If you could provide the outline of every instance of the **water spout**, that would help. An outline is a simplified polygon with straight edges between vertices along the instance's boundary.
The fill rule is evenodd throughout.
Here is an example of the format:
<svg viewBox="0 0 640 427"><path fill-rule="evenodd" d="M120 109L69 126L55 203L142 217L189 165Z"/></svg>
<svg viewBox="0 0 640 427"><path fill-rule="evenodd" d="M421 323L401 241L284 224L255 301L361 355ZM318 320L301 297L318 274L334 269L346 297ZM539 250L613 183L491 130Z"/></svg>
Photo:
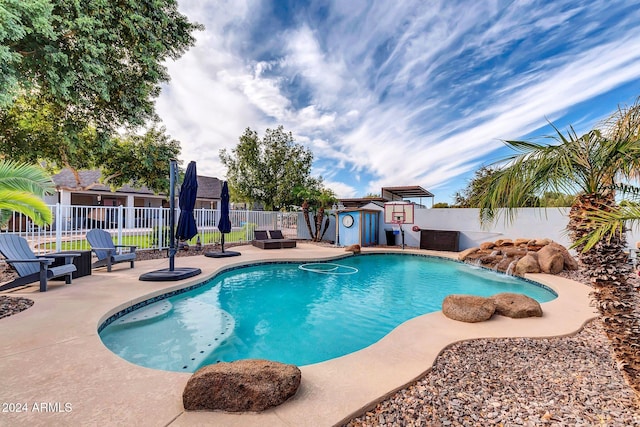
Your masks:
<svg viewBox="0 0 640 427"><path fill-rule="evenodd" d="M510 276L514 276L516 274L514 273L516 265L519 259L517 258L510 263L505 272L506 275Z"/></svg>

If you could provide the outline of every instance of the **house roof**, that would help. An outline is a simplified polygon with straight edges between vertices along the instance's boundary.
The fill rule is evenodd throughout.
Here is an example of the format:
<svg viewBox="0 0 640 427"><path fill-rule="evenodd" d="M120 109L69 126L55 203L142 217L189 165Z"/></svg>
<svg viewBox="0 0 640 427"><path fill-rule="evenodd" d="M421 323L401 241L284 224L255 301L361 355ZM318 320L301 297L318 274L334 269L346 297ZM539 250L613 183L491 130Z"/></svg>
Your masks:
<svg viewBox="0 0 640 427"><path fill-rule="evenodd" d="M57 189L63 189L71 191L90 191L111 192L110 187L102 184L99 181L102 173L98 170L87 170L79 171L80 181L80 186L77 185L75 177L71 170L65 168L59 173L52 176ZM222 184L218 178L198 175L197 178L198 184L197 199L220 199ZM117 193L128 193L154 195L153 191L144 186L137 189L127 184L114 191Z"/></svg>
<svg viewBox="0 0 640 427"><path fill-rule="evenodd" d="M217 178L213 177L203 176L198 175L197 178L198 185L197 198L210 199L220 199L222 186L222 181Z"/></svg>

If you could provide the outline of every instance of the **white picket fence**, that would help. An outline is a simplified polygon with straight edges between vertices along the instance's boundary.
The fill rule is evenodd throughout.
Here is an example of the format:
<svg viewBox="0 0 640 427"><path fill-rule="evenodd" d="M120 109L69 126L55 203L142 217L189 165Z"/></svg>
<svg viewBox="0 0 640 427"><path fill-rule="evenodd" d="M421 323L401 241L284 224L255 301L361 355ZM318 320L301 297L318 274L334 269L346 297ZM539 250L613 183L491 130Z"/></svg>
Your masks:
<svg viewBox="0 0 640 427"><path fill-rule="evenodd" d="M49 206L53 216L53 223L44 227L36 226L29 218L17 213L13 213L8 223L3 227L2 232L17 234L27 239L36 254L41 254L56 251L89 249L85 237L87 231L94 228L100 228L109 231L117 244L135 245L140 249L166 249L169 245L170 208L82 206L54 204ZM233 231L225 236L225 243L251 241L254 237L254 230L281 229L286 238L296 238L298 213L237 210L231 210L230 215ZM197 209L194 214L199 235L190 241L193 245L199 237L202 244L218 243L221 237L217 227L220 216L220 210L204 209ZM180 210L175 209L175 222L177 226Z"/></svg>

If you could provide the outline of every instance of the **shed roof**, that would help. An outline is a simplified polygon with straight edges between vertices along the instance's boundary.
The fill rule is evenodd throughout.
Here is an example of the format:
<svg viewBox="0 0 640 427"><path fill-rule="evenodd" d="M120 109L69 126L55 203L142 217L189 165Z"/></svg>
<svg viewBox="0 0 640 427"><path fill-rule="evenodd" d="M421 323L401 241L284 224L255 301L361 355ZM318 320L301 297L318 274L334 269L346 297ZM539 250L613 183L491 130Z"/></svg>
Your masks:
<svg viewBox="0 0 640 427"><path fill-rule="evenodd" d="M382 187L382 197L388 200L396 200L408 198L435 197L433 196L435 195L420 186L402 186L398 187Z"/></svg>

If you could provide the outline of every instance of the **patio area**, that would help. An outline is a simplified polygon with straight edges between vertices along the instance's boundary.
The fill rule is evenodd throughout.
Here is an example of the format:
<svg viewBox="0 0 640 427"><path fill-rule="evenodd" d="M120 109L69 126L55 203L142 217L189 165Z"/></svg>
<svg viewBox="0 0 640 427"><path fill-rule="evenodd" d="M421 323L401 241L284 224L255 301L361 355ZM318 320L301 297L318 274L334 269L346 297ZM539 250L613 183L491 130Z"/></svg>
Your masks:
<svg viewBox="0 0 640 427"><path fill-rule="evenodd" d="M303 426L334 425L348 420L360 411L426 373L442 350L448 345L464 339L487 337L544 337L572 334L596 314L589 303L589 287L554 275L534 274L526 276L553 288L559 295L558 299L543 304L543 318L511 319L499 316L483 323L471 324L452 321L438 312L421 316L404 323L380 341L358 352L325 362L301 367L302 383L296 395L282 406L257 414L233 414L217 412L185 412L182 403L182 391L191 374L166 372L136 366L120 358L104 347L97 333L98 326L110 315L132 304L177 288L202 281L229 265L240 265L265 260L325 260L345 255L344 249L299 243L297 248L274 251L264 251L251 246L233 247L243 256L227 259L216 259L197 256L176 258L176 267L200 267L204 274L182 282L139 282L138 275L168 266L168 259L137 262L134 270L120 263L110 274L103 269L95 270L92 275L77 279L70 285L52 283L47 293L37 293L37 286L9 295L29 297L36 303L28 310L0 320L0 379L0 401L27 410L0 413L0 425L157 425L185 426L209 424L231 426ZM410 252L455 258L457 254L419 250L404 250ZM376 251L389 249L367 249L362 252Z"/></svg>

